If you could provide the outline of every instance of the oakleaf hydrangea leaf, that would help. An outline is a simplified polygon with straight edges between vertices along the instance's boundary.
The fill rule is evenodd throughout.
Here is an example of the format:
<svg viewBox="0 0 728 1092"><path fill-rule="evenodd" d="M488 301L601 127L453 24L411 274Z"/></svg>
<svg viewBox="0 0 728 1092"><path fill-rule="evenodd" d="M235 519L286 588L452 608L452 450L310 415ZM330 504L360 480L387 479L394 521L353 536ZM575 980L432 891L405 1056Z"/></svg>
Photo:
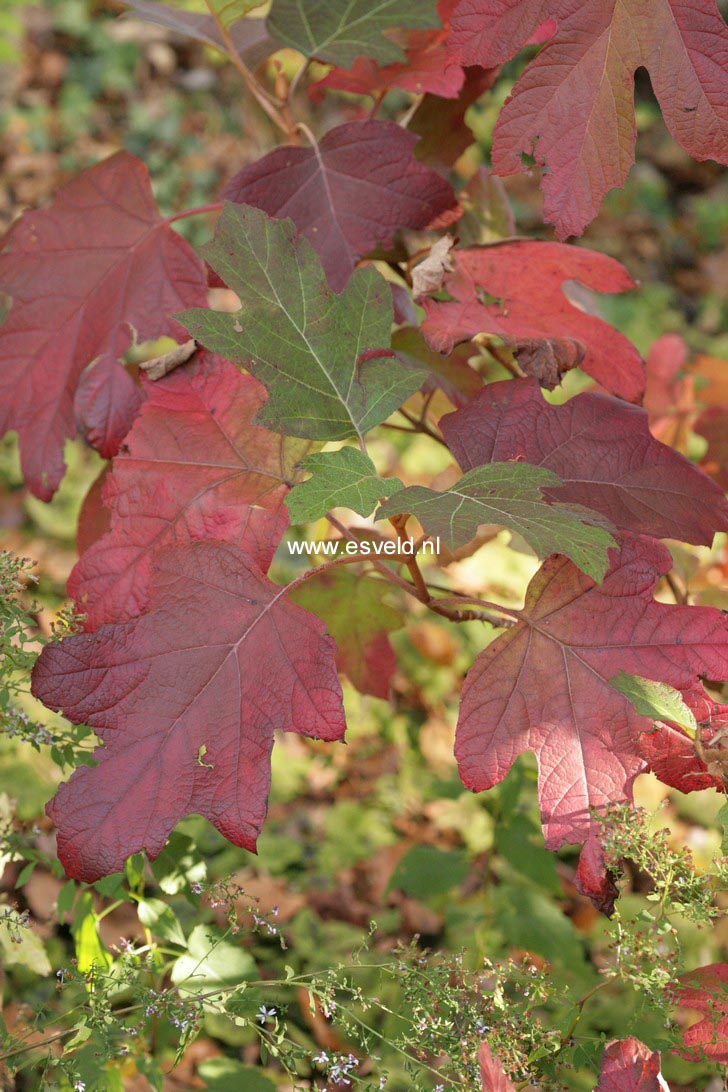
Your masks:
<svg viewBox="0 0 728 1092"><path fill-rule="evenodd" d="M697 731L697 725L695 715L685 702L680 692L667 684L632 675L623 672L608 680L610 684L631 702L638 714L660 721L667 721L678 725L694 737Z"/></svg>
<svg viewBox="0 0 728 1092"><path fill-rule="evenodd" d="M403 488L401 481L395 478L383 479L378 476L374 465L370 458L362 452L349 446L337 451L310 455L301 461L300 466L312 474L308 480L295 486L285 499L292 523L310 522L321 518L333 507L347 507L363 517L369 516L380 500Z"/></svg>
<svg viewBox="0 0 728 1092"><path fill-rule="evenodd" d="M289 220L274 220L251 206L227 205L219 220L213 241L202 249L205 258L226 284L240 296L241 309L231 314L195 308L178 316L195 339L234 362L242 364L266 386L270 400L259 416L258 422L278 432L310 439L331 440L361 436L387 418L421 385L425 374L401 363L389 349L393 309L389 286L373 268L358 269L339 296L328 287L318 255Z"/></svg>
<svg viewBox="0 0 728 1092"><path fill-rule="evenodd" d="M297 50L307 56L349 68L359 56L364 56L381 63L392 63L405 59L405 53L381 33L392 28L434 29L440 26L433 0L320 0L273 0L267 23L269 32L282 44Z"/></svg>
<svg viewBox="0 0 728 1092"><path fill-rule="evenodd" d="M521 534L540 556L556 553L564 554L595 579L601 580L608 566L608 549L614 545L605 520L588 509L577 505L548 504L541 492L542 487L552 487L559 483L555 475L525 463L496 463L470 470L449 490L442 492L419 486L405 488L380 507L377 518L387 518L404 512L416 516L429 534L438 536L451 551L471 541L482 523L503 525Z"/></svg>

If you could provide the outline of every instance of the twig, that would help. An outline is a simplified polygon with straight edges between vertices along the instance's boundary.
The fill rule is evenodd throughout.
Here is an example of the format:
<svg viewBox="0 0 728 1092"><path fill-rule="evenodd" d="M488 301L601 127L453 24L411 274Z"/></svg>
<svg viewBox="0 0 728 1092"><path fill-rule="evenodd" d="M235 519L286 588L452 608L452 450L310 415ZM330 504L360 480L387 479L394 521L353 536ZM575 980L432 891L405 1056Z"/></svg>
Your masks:
<svg viewBox="0 0 728 1092"><path fill-rule="evenodd" d="M212 0L205 0L206 5L222 39L225 47L225 51L230 60L242 77L249 91L264 111L279 129L290 137L291 132L280 112L281 102L272 96L262 87L253 74L247 67L238 52L227 28L216 11Z"/></svg>
<svg viewBox="0 0 728 1092"><path fill-rule="evenodd" d="M420 420L401 407L397 412L413 425L413 431L421 433L428 436L443 446L448 446L442 436L433 430L426 421Z"/></svg>
<svg viewBox="0 0 728 1092"><path fill-rule="evenodd" d="M412 119L425 98L425 94L418 94L414 99L410 106L398 123L402 128L407 129Z"/></svg>
<svg viewBox="0 0 728 1092"><path fill-rule="evenodd" d="M485 349L494 360L504 368L515 378L527 378L527 376L515 359L511 359L511 357L499 347L492 344L492 335L486 334L478 334L471 340L480 347Z"/></svg>
<svg viewBox="0 0 728 1092"><path fill-rule="evenodd" d="M423 577L416 559L414 555L404 558L404 562L411 575L414 586L421 601L426 604L430 603L432 597ZM396 533L400 544L406 541L405 528L409 516L404 514L393 517L389 520Z"/></svg>
<svg viewBox="0 0 728 1092"><path fill-rule="evenodd" d="M675 600L676 604L685 605L688 603L688 596L687 589L681 589L677 581L671 572L665 575L665 580L668 585Z"/></svg>
<svg viewBox="0 0 728 1092"><path fill-rule="evenodd" d="M200 206L177 213L167 218L167 223L171 223L194 216L220 211L224 208L224 202L218 202L207 205Z"/></svg>

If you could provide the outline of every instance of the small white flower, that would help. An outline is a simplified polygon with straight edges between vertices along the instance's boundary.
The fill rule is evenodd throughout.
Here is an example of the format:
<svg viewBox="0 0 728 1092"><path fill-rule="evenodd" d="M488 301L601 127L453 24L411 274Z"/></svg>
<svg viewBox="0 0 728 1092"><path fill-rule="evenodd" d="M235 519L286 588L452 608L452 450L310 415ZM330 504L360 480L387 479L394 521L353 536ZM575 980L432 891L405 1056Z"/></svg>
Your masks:
<svg viewBox="0 0 728 1092"><path fill-rule="evenodd" d="M276 1017L276 1008L267 1009L265 1005L261 1005L259 1009L256 1018L261 1024L265 1024L268 1019Z"/></svg>

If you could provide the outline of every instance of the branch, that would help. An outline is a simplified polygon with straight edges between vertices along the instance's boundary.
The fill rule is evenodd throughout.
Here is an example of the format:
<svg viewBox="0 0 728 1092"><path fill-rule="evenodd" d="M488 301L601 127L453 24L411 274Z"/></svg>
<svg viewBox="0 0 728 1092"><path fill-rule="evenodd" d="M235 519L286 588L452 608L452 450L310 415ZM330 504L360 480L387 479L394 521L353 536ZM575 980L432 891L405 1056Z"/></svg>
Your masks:
<svg viewBox="0 0 728 1092"><path fill-rule="evenodd" d="M440 434L433 429L424 419L418 419L401 407L397 412L413 425L412 431L421 433L427 435L438 443L447 448L447 444Z"/></svg>

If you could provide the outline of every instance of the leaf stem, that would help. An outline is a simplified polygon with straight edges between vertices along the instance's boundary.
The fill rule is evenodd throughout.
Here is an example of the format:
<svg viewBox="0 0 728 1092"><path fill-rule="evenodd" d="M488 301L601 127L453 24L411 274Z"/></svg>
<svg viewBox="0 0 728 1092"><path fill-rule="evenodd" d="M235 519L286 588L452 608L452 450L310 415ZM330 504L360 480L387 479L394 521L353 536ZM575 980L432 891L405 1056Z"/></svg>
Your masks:
<svg viewBox="0 0 728 1092"><path fill-rule="evenodd" d="M211 204L195 207L175 214L167 218L167 223L171 223L197 215L221 211L224 206L224 202L216 202Z"/></svg>
<svg viewBox="0 0 728 1092"><path fill-rule="evenodd" d="M205 0L206 5L223 41L226 53L231 62L241 75L249 91L273 123L290 138L292 134L290 127L286 122L280 112L281 102L266 91L248 68L237 50L228 30L216 10L212 0Z"/></svg>

